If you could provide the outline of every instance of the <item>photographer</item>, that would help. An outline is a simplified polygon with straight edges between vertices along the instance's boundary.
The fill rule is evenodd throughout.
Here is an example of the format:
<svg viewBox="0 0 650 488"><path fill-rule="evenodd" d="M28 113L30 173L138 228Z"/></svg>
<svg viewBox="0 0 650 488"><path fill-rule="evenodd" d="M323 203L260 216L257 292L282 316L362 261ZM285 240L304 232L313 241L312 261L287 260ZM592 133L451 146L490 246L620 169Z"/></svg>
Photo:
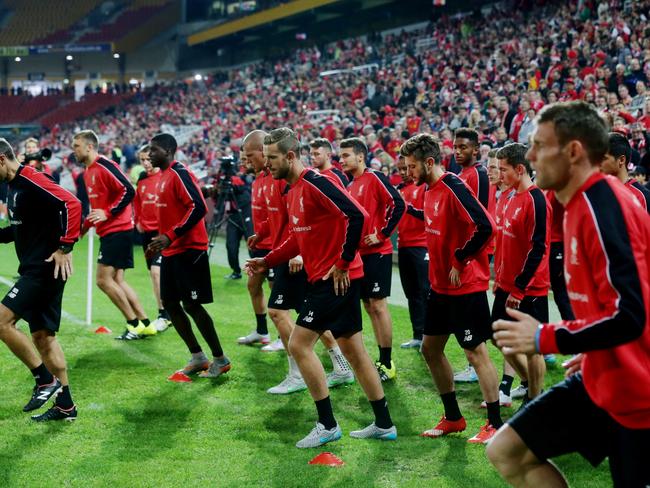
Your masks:
<svg viewBox="0 0 650 488"><path fill-rule="evenodd" d="M24 143L25 152L18 155L18 161L23 165L32 167L40 172L44 172L52 177L52 171L45 162L51 158L53 152L48 148L40 149L38 139L31 137L26 139Z"/></svg>
<svg viewBox="0 0 650 488"><path fill-rule="evenodd" d="M242 278L239 260L239 251L240 241L247 238L253 234L251 214L251 187L253 179L243 161L241 166L231 157L222 157L219 173L217 177L217 185L215 198L217 202L216 215L222 216L227 219L226 234L226 247L229 265L232 269L232 273L226 276L226 279L238 280Z"/></svg>

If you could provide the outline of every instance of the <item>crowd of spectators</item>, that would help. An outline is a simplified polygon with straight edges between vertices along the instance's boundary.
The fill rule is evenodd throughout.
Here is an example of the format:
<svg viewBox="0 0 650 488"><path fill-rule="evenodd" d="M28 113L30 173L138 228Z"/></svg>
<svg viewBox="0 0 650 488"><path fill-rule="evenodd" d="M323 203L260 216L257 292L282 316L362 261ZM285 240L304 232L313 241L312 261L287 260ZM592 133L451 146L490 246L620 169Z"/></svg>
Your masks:
<svg viewBox="0 0 650 488"><path fill-rule="evenodd" d="M203 129L182 146L179 157L189 162L203 161L214 167L222 156L237 152L242 137L250 130L289 126L299 133L304 143L316 137L327 137L336 147L339 140L352 135L363 135L371 151L372 165L391 173L401 142L418 131L432 133L441 143L447 164L452 164L452 132L459 127L472 127L481 133L483 158L491 147L501 147L508 141L528 142L534 116L545 104L563 100L582 99L595 105L614 130L626 134L635 150L633 163L640 175L650 166L648 145L650 126L650 22L650 1L605 1L581 0L540 2L517 0L503 3L487 11L440 19L423 28L384 35L379 34L296 50L284 59L265 61L198 80L150 87L106 113L60 127L42 135L43 144L57 149L69 146L72 134L79 129L92 129L110 138L104 152L119 148L127 167L135 163L135 149L166 125L200 125Z"/></svg>

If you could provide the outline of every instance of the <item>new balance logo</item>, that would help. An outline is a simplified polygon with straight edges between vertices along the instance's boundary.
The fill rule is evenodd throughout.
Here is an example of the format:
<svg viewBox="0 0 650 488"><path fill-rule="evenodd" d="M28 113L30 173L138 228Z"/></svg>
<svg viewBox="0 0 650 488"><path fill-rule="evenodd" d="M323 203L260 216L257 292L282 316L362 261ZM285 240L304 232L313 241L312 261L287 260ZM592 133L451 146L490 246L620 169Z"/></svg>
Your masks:
<svg viewBox="0 0 650 488"><path fill-rule="evenodd" d="M191 296L192 300L196 300L198 296L198 295L197 291L193 290L191 292Z"/></svg>
<svg viewBox="0 0 650 488"><path fill-rule="evenodd" d="M313 311L309 311L307 315L303 320L307 323L311 323L314 319L314 313Z"/></svg>
<svg viewBox="0 0 650 488"><path fill-rule="evenodd" d="M379 292L380 290L380 288L379 283L375 282L373 287L372 292Z"/></svg>
<svg viewBox="0 0 650 488"><path fill-rule="evenodd" d="M428 251L425 255L424 261L429 261L429 259L430 261L429 254Z"/></svg>
<svg viewBox="0 0 650 488"><path fill-rule="evenodd" d="M467 329L466 328L463 341L466 342L471 342L473 336L471 332L471 330Z"/></svg>
<svg viewBox="0 0 650 488"><path fill-rule="evenodd" d="M15 298L19 291L19 289L15 287L13 288L12 288L8 294L9 297L11 298Z"/></svg>
<svg viewBox="0 0 650 488"><path fill-rule="evenodd" d="M274 303L278 304L282 304L283 302L283 295L278 295L278 296L275 301Z"/></svg>
<svg viewBox="0 0 650 488"><path fill-rule="evenodd" d="M44 391L37 396L37 399L43 401L47 401L49 397L49 393L48 391Z"/></svg>

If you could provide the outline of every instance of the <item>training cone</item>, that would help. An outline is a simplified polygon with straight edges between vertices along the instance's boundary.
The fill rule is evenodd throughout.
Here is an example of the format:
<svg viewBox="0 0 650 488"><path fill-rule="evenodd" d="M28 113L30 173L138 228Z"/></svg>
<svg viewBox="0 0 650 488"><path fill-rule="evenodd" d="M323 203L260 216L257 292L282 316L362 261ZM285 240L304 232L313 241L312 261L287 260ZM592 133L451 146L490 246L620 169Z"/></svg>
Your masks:
<svg viewBox="0 0 650 488"><path fill-rule="evenodd" d="M307 463L310 465L319 465L335 467L342 467L345 463L338 457L330 452L323 452L314 457L314 458Z"/></svg>
<svg viewBox="0 0 650 488"><path fill-rule="evenodd" d="M110 329L104 326L99 326L95 331L96 334L111 334L112 332Z"/></svg>
<svg viewBox="0 0 650 488"><path fill-rule="evenodd" d="M173 382L179 382L183 383L188 382L192 382L191 378L181 371L178 371L168 377L168 381L169 380Z"/></svg>

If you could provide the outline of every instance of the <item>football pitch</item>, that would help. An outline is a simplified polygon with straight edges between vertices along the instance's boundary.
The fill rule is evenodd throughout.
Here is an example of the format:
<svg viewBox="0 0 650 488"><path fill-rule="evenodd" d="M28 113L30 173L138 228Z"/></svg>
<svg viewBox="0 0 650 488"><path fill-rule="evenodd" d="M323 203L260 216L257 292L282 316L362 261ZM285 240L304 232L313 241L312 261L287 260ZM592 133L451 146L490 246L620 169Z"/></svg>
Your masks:
<svg viewBox="0 0 650 488"><path fill-rule="evenodd" d="M80 413L75 423L35 424L21 409L29 398L33 382L30 372L0 343L0 380L3 386L0 407L0 487L62 486L67 487L186 487L269 486L350 487L377 486L491 487L504 485L485 457L484 447L466 443L485 421L485 411L479 408L481 397L477 384L457 386L457 396L468 425L466 432L439 439L419 438L419 433L433 426L442 414L442 405L425 364L417 351L399 349L399 343L411 338L407 309L391 305L394 328L394 358L398 373L396 381L385 385L386 395L399 434L396 442L350 439L347 434L372 422L372 411L357 383L331 391L334 412L345 436L341 440L318 449L300 450L293 445L313 428L317 413L307 391L285 396L270 396L265 390L283 380L287 367L285 353L261 353L257 347L238 346L235 339L253 330L254 320L244 280L232 282L223 278L230 270L212 265L212 274L215 302L207 307L215 322L223 346L233 365L231 372L215 380L197 378L191 383L171 383L166 377L186 363L189 355L173 328L151 339L127 342L113 340L125 327L120 313L98 289L94 289L93 326L83 325L86 305L86 239L77 245L74 252L74 274L65 290L60 338L68 362L72 393ZM606 462L595 470L577 454L557 460L572 486L611 486ZM135 248L136 268L127 272L127 280L135 288L153 320L157 311L141 249ZM18 266L12 244L0 247L0 277L11 280ZM334 468L308 465L308 461L320 452L331 451L344 461L344 467ZM456 370L466 366L462 352L452 337L446 350ZM378 354L369 320L364 315L364 338L373 359ZM563 377L560 365L548 368L547 387ZM327 371L331 370L330 358L319 343L316 348ZM92 333L100 324L113 330L111 336ZM494 346L489 348L501 374L501 361ZM510 408L501 410L505 419L515 411ZM9 287L0 283L2 297ZM213 252L225 254L222 244Z"/></svg>

